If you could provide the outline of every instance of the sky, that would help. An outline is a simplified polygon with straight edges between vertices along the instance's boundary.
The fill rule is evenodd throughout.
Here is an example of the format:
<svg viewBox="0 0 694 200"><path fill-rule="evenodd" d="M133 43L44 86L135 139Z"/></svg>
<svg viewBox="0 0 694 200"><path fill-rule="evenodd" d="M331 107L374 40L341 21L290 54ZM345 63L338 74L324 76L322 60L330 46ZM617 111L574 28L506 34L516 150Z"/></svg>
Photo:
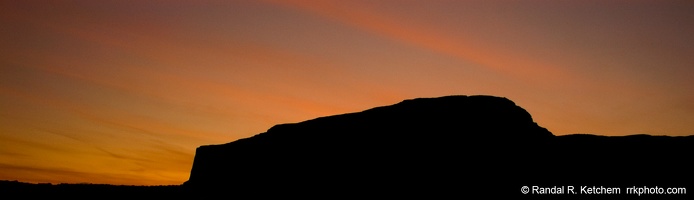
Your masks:
<svg viewBox="0 0 694 200"><path fill-rule="evenodd" d="M694 135L694 8L694 1L647 0L339 0L175 1L86 0L70 1L0 0L0 179L39 183L95 183L129 185L178 185L188 179L196 147L209 144L222 144L264 132L275 124L294 123L318 117L360 111L374 107L394 104L405 99L454 95L494 95L508 98L527 110L537 123L557 135L584 133L614 136L636 134L669 135L673 136Z"/></svg>

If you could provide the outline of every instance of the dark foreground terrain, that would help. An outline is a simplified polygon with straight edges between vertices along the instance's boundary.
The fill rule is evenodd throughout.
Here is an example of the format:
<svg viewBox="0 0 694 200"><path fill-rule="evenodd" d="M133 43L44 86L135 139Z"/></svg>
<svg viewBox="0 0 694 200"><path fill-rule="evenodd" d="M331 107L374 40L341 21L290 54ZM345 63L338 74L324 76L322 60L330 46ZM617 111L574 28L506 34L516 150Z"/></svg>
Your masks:
<svg viewBox="0 0 694 200"><path fill-rule="evenodd" d="M37 198L44 197L48 198L65 197L84 197L97 199L101 199L111 197L131 197L134 195L143 196L141 195L165 197L175 197L179 195L184 195L185 191L179 185L163 186L127 186L117 185L95 184L58 184L42 183L38 184L26 183L15 181L0 181L0 194L9 199L16 199ZM20 196L7 196L11 194Z"/></svg>
<svg viewBox="0 0 694 200"><path fill-rule="evenodd" d="M271 196L294 195L324 197L472 197L526 199L626 199L692 199L691 194L684 194L694 187L693 156L694 136L678 137L639 135L612 137L580 134L563 136L556 136L535 123L529 113L506 98L487 96L448 96L444 97L407 100L397 104L354 113L319 118L299 123L274 126L264 133L225 144L201 146L197 150L189 181L179 186L146 187L75 185L25 185L14 183L12 191L45 191L62 194L89 191L104 194L150 194L180 197L186 195L194 197L221 195L232 197L236 195ZM10 184L4 183L1 190L5 192Z"/></svg>

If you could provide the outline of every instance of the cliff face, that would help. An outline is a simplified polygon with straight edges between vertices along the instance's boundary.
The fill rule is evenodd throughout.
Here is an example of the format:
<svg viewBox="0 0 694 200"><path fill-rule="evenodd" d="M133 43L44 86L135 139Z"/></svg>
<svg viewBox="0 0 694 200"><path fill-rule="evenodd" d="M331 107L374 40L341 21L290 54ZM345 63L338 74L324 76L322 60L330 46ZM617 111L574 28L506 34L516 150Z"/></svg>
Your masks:
<svg viewBox="0 0 694 200"><path fill-rule="evenodd" d="M604 183L623 184L619 180L632 180L628 173L611 173L606 170L680 170L691 169L692 165L676 158L690 156L694 137L655 137L651 136L607 137L579 135L557 137L534 122L529 113L506 98L487 96L448 96L444 97L407 100L394 105L374 108L360 112L319 118L298 123L277 125L258 135L225 144L201 146L197 150L190 178L184 185L190 188L220 191L288 190L309 192L316 190L334 193L361 193L367 191L377 191L382 194L391 192L440 193L465 193L470 191L492 194L496 192L519 194L521 186L532 184L541 185L580 183L600 184ZM690 183L692 172L681 172L677 179L671 176L641 175L635 178L642 182L667 184ZM654 167L644 167L642 156L657 159L661 165Z"/></svg>

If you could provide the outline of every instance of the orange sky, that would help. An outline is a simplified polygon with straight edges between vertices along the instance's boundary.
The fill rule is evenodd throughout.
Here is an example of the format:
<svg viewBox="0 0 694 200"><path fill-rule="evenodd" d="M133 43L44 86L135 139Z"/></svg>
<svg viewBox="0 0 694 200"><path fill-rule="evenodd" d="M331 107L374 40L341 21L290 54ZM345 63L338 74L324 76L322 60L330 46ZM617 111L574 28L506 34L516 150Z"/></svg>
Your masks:
<svg viewBox="0 0 694 200"><path fill-rule="evenodd" d="M173 1L0 1L0 180L16 180L30 182L78 182L145 185L180 184L188 179L196 146L224 143L263 132L275 124L297 122L321 116L360 111L368 108L396 103L404 99L462 94L485 94L507 97L530 112L538 123L556 134L587 133L606 135L648 134L663 135L694 135L694 29L694 1L606 1L602 0L558 1L547 0L519 1L504 0L436 1L402 0L378 1L362 0Z"/></svg>

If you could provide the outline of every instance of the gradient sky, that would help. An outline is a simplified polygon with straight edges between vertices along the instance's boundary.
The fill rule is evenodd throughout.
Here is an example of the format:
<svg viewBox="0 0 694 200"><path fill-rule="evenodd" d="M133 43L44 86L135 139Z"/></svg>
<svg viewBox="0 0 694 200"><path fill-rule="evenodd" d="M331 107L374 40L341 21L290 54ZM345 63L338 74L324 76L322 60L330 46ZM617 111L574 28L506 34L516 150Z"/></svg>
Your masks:
<svg viewBox="0 0 694 200"><path fill-rule="evenodd" d="M659 135L693 135L694 129L694 1L639 0L511 1L474 0L426 1L421 0L359 1L355 0L229 1L103 1L20 1L0 0L0 180L16 180L29 182L76 183L80 182L137 185L181 184L188 179L196 146L224 143L263 132L275 124L298 122L322 116L359 111L377 106L393 104L405 99L462 94L468 95L483 94L507 97L530 112L538 123L556 134L589 133L604 135L650 134Z"/></svg>

